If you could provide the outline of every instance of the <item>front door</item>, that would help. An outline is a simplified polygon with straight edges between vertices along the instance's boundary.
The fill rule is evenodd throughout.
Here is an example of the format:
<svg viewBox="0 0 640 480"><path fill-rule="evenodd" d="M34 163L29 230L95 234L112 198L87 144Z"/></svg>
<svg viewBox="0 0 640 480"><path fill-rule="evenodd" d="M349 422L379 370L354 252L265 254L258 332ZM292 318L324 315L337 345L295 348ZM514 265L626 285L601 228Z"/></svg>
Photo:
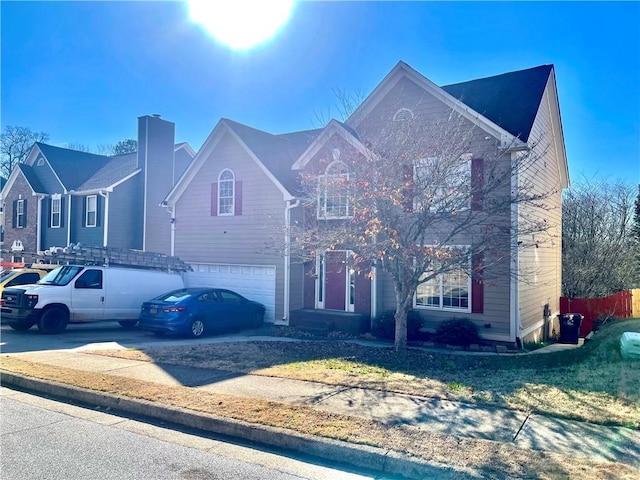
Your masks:
<svg viewBox="0 0 640 480"><path fill-rule="evenodd" d="M352 254L348 251L328 251L320 257L319 266L321 274L319 276L318 301L318 308L331 309L346 311L354 311L355 292L354 277L354 273L351 267L351 260Z"/></svg>

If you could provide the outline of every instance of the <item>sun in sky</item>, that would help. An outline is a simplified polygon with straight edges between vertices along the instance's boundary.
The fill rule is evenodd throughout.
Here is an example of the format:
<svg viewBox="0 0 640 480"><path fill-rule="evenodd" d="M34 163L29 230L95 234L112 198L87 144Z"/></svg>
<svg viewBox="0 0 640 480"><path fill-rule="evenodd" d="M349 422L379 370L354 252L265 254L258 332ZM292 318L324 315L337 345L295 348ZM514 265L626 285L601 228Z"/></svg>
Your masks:
<svg viewBox="0 0 640 480"><path fill-rule="evenodd" d="M194 21L203 25L216 40L234 49L249 49L269 39L288 21L295 0L189 0L190 17Z"/></svg>

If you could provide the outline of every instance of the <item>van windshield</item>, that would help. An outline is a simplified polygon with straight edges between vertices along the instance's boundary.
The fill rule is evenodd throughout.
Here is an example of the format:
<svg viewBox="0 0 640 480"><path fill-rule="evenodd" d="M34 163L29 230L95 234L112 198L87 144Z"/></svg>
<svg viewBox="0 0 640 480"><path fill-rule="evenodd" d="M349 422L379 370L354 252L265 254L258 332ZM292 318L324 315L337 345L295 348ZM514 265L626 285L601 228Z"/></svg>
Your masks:
<svg viewBox="0 0 640 480"><path fill-rule="evenodd" d="M53 285L63 286L68 284L84 267L78 266L64 266L55 269L49 273L39 281L36 283L40 284Z"/></svg>

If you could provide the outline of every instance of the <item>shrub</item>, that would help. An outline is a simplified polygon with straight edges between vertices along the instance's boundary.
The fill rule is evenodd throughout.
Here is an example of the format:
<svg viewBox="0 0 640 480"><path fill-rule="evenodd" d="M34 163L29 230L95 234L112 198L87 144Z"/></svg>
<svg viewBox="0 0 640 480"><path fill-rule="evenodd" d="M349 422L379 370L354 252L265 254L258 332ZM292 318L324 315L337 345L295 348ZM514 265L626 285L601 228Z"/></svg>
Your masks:
<svg viewBox="0 0 640 480"><path fill-rule="evenodd" d="M395 311L385 311L372 321L372 334L379 339L394 340L395 336ZM422 326L422 320L416 310L409 310L407 314L407 340L412 341L421 340L426 334L419 331Z"/></svg>
<svg viewBox="0 0 640 480"><path fill-rule="evenodd" d="M440 324L435 333L433 339L435 342L444 344L468 346L473 343L479 343L480 340L477 327L473 322L465 318L458 319L454 318L446 321Z"/></svg>

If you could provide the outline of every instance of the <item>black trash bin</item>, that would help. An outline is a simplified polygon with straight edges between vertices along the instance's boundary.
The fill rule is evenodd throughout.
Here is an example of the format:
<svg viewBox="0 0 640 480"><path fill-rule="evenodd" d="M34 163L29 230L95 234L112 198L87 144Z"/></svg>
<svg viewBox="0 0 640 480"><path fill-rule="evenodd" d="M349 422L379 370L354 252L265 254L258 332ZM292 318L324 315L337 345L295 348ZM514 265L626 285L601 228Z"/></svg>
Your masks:
<svg viewBox="0 0 640 480"><path fill-rule="evenodd" d="M578 341L581 324L584 317L583 315L575 313L558 314L560 326L560 338L558 342L568 344L578 344Z"/></svg>

